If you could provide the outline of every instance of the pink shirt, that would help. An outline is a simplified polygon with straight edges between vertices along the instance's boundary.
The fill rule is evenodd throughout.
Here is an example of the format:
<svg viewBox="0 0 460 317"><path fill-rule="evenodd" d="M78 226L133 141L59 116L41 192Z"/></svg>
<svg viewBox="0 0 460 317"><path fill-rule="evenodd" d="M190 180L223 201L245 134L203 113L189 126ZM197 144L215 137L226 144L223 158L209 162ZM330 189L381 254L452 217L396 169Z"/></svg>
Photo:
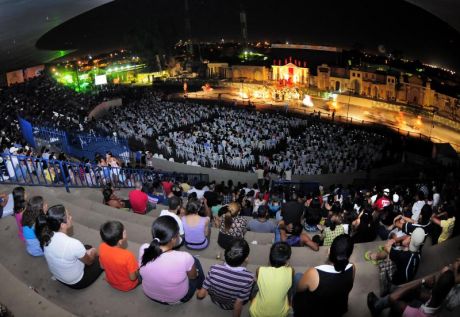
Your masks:
<svg viewBox="0 0 460 317"><path fill-rule="evenodd" d="M149 244L144 244L140 247L139 254L140 275L142 276L142 287L144 292L149 298L166 303L175 303L179 301L187 294L189 286L187 272L191 270L194 264L194 259L189 253L180 251L169 251L162 254L159 257L143 266L141 266L142 257L144 253L144 249L148 248Z"/></svg>
<svg viewBox="0 0 460 317"><path fill-rule="evenodd" d="M21 240L21 241L25 242L25 239L23 235L22 220L23 213L16 213L14 214L18 228L18 235Z"/></svg>

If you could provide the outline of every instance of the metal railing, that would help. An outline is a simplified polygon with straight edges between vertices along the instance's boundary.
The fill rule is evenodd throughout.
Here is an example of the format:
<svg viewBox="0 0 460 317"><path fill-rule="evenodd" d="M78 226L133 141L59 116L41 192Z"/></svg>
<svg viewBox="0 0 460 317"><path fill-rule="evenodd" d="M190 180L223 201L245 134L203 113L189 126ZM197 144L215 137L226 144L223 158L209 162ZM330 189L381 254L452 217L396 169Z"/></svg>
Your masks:
<svg viewBox="0 0 460 317"><path fill-rule="evenodd" d="M7 184L18 184L26 186L34 186L65 187L68 192L73 188L98 188L110 183L117 187L124 188L132 188L137 180L143 183L151 182L155 180L172 179L178 179L194 184L202 181L209 182L209 174L203 174L166 172L155 170L131 168L115 168L107 166L100 166L90 163L63 161L18 155L0 154L0 183Z"/></svg>

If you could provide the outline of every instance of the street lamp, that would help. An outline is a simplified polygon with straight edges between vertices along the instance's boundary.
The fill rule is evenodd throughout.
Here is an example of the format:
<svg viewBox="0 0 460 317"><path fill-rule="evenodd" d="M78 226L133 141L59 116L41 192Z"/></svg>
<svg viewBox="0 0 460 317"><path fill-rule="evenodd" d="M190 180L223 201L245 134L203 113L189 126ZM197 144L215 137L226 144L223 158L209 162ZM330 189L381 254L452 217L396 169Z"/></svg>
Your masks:
<svg viewBox="0 0 460 317"><path fill-rule="evenodd" d="M348 103L347 108L347 114L346 119L347 117L347 121L348 123L349 112L350 104L351 94L353 91L353 89L348 89L349 95Z"/></svg>

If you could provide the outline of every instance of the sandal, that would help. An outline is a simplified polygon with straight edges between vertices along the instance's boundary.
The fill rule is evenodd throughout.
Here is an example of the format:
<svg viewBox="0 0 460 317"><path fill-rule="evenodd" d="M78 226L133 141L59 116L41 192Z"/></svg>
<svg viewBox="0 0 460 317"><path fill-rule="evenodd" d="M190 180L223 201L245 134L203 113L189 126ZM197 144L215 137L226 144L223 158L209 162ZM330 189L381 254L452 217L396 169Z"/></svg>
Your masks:
<svg viewBox="0 0 460 317"><path fill-rule="evenodd" d="M381 252L385 251L385 247L386 246L382 245L378 247L379 252Z"/></svg>
<svg viewBox="0 0 460 317"><path fill-rule="evenodd" d="M377 260L373 260L371 257L371 255L372 251L366 251L364 255L364 259L368 262L373 263L371 264L377 265L378 263L378 261Z"/></svg>

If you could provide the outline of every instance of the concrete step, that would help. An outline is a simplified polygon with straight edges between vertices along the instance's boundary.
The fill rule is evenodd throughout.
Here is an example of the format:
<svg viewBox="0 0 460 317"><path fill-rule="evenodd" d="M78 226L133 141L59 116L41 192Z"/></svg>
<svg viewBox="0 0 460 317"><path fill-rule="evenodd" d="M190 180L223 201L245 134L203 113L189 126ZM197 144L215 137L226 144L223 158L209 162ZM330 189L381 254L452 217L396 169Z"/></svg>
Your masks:
<svg viewBox="0 0 460 317"><path fill-rule="evenodd" d="M27 284L26 281L20 280L1 264L0 265L0 277L2 285L0 288L0 298L2 303L7 306L9 310L13 313L15 317L46 316L75 317L75 315L57 305L40 294Z"/></svg>
<svg viewBox="0 0 460 317"><path fill-rule="evenodd" d="M69 289L52 280L46 264L43 258L33 258L27 255L21 242L17 237L17 230L14 218L10 217L0 222L0 240L9 242L0 246L1 253L9 256L0 258L0 264L4 265L10 273L26 285L30 285L37 289L40 295L55 303L64 309L80 316L103 316L116 314L116 316L131 316L135 314L139 316L149 316L154 312L161 315L178 316L187 313L193 316L214 316L225 313L220 310L208 299L201 301L192 299L190 303L172 307L160 305L149 300L143 295L140 288L128 293L121 293L109 287L102 277L87 289L79 291ZM378 289L378 281L376 268L366 263L356 263L357 272L355 285L350 295L350 309L349 316L362 316L367 314L367 309L363 295L370 291ZM97 246L100 241L98 232L76 222L74 226L74 237L87 244ZM206 273L210 266L219 261L212 259L207 259L199 254L199 258ZM140 244L129 240L128 249L137 254ZM297 273L306 271L306 266L293 265ZM257 266L249 260L248 269L255 272ZM247 307L243 316L247 316ZM324 256L321 262L324 262Z"/></svg>

